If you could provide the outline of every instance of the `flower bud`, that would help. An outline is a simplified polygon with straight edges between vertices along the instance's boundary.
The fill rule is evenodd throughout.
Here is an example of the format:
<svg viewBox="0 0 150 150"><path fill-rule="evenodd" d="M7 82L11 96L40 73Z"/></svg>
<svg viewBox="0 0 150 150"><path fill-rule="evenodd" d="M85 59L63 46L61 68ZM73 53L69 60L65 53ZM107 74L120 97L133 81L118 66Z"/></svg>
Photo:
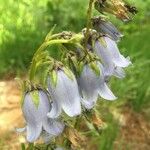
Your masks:
<svg viewBox="0 0 150 150"><path fill-rule="evenodd" d="M119 39L123 36L114 25L110 22L103 19L99 17L96 17L92 19L92 21L94 29L95 29L99 32L105 34L109 36L115 41L119 41Z"/></svg>

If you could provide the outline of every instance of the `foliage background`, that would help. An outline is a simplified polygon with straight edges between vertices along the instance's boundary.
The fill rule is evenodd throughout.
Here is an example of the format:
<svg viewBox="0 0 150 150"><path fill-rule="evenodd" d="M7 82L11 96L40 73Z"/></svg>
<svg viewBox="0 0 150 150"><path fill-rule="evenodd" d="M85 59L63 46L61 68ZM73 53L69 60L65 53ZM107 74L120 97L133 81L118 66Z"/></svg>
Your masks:
<svg viewBox="0 0 150 150"><path fill-rule="evenodd" d="M88 0L18 0L8 0L6 5L6 1L0 0L0 71L0 78L2 79L11 78L22 75L27 72L27 70L34 52L42 42L42 41L47 33L52 27L55 23L57 26L56 31L70 30L79 32L86 24L86 11ZM124 106L127 105L129 108L138 113L142 113L146 111L150 112L149 108L150 104L149 100L150 96L150 82L149 78L150 74L150 43L150 0L127 0L138 8L139 12L133 20L133 22L125 23L118 21L113 17L109 16L114 23L125 35L123 39L119 44L121 50L125 55L129 55L133 63L134 64L127 69L127 77L121 81L119 80L113 79L111 83L113 91L120 98L116 102L112 103L105 101L100 101L100 110L107 122L109 122L109 127L102 134L100 140L99 148L102 150L107 150L113 149L114 143L115 140L119 131L117 127L118 124L112 118L113 116L111 111ZM59 53L54 49L53 53L56 57ZM105 112L108 107L109 111ZM147 120L150 120L148 117Z"/></svg>

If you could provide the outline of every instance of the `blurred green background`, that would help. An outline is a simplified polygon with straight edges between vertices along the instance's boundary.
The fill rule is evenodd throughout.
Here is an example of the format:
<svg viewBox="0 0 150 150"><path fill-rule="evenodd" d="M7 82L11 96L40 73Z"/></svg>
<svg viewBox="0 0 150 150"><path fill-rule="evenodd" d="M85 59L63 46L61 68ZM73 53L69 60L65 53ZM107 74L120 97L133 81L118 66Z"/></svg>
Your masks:
<svg viewBox="0 0 150 150"><path fill-rule="evenodd" d="M0 71L0 79L14 78L15 76L22 75L26 72L30 64L31 59L35 51L42 42L45 36L55 23L57 25L56 32L67 30L76 31L78 32L85 27L86 21L86 11L88 0L18 0L0 0ZM115 149L114 146L121 131L117 119L115 119L114 112L119 110L128 109L136 114L143 115L145 120L149 125L150 118L148 114L150 114L149 106L150 106L150 35L150 0L127 0L132 4L137 7L139 12L135 17L132 22L127 23L123 23L110 16L112 21L125 35L120 43L119 42L120 49L125 56L130 55L133 65L126 69L127 76L124 80L113 79L111 83L112 85L112 91L120 98L115 102L111 103L106 101L100 101L100 110L102 118L108 122L108 127L102 134L100 139L95 136L93 142L98 141L100 150L108 150ZM125 141L122 142L120 138L119 144L117 144L117 149L125 149L121 147ZM130 149L131 145L126 144L126 149ZM148 138L150 142L150 137L148 137Z"/></svg>

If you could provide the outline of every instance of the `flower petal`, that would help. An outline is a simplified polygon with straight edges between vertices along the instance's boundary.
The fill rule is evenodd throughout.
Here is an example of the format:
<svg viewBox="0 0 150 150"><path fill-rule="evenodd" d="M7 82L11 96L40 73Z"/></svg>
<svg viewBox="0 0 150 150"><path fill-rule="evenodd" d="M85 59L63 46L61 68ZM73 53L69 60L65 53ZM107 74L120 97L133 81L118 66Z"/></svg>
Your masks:
<svg viewBox="0 0 150 150"><path fill-rule="evenodd" d="M33 142L38 139L42 131L42 125L44 120L48 119L47 117L47 113L49 112L51 108L50 107L50 103L47 94L43 91L39 90L39 102L38 106L35 105L33 101L30 93L27 93L25 97L24 103L22 108L23 114L24 114L27 125L27 141L32 142Z"/></svg>
<svg viewBox="0 0 150 150"><path fill-rule="evenodd" d="M44 130L48 132L48 133L53 135L56 136L58 136L61 132L62 134L62 132L64 128L64 124L60 122L53 119L48 119L47 121L46 119L44 123L43 121L43 126Z"/></svg>
<svg viewBox="0 0 150 150"><path fill-rule="evenodd" d="M89 66L90 65L85 65L81 74L79 78L78 79L78 83L81 90L82 96L83 97L81 103L82 101L82 104L88 109L90 109L95 106L93 105L96 103L98 96L98 90L99 86L98 84L99 76L97 76Z"/></svg>
<svg viewBox="0 0 150 150"><path fill-rule="evenodd" d="M26 126L22 128L16 128L16 132L21 133L26 131Z"/></svg>
<svg viewBox="0 0 150 150"><path fill-rule="evenodd" d="M81 112L80 97L77 82L75 78L71 79L61 70L59 70L57 74L58 76L57 84L56 87L53 87L53 91L51 90L50 91L51 95L53 96L55 100L57 100L60 106L62 107L66 114L67 114L71 117L79 115ZM50 89L52 89L50 85L49 83L49 89Z"/></svg>
<svg viewBox="0 0 150 150"><path fill-rule="evenodd" d="M61 112L61 105L59 104L57 100L54 100L51 105L52 105L52 108L51 111L46 115L50 118L58 118L60 116Z"/></svg>
<svg viewBox="0 0 150 150"><path fill-rule="evenodd" d="M101 20L100 27L101 31L106 34L107 34L113 38L113 40L117 41L123 36L114 25L110 22Z"/></svg>
<svg viewBox="0 0 150 150"><path fill-rule="evenodd" d="M114 96L114 95L108 87L106 83L100 85L99 94L101 97L107 100L114 100L118 98Z"/></svg>
<svg viewBox="0 0 150 150"><path fill-rule="evenodd" d="M92 109L95 105L96 102L92 99L93 100L87 99L84 98L84 100L83 98L81 102L83 106L87 109Z"/></svg>
<svg viewBox="0 0 150 150"><path fill-rule="evenodd" d="M117 46L116 42L112 40L108 37L105 37L105 40L107 44L107 48L110 52L112 56L112 59L115 65L121 67L126 67L130 65L131 63L131 61L127 58L126 58L122 55L121 55Z"/></svg>
<svg viewBox="0 0 150 150"><path fill-rule="evenodd" d="M95 51L96 53L100 58L101 59L104 66L105 71L105 75L108 76L112 75L112 74L114 70L114 66L113 59L111 53L108 49L108 45L107 43L107 47L106 47L98 41L96 41L95 46Z"/></svg>
<svg viewBox="0 0 150 150"><path fill-rule="evenodd" d="M24 103L22 109L24 115L28 126L28 124L34 124L36 124L34 125L38 124L47 118L47 114L50 110L51 109L49 100L47 95L43 91L39 91L39 103L38 107L36 106L35 105L33 101L32 102L32 98L30 94L31 93L27 93L25 97Z"/></svg>
<svg viewBox="0 0 150 150"><path fill-rule="evenodd" d="M125 77L126 75L125 71L123 71L125 70L120 67L116 67L114 70L114 71L113 75L116 76L116 77L121 79Z"/></svg>
<svg viewBox="0 0 150 150"><path fill-rule="evenodd" d="M41 133L42 129L42 124L28 124L27 127L27 141L31 143L37 140L39 137Z"/></svg>
<svg viewBox="0 0 150 150"><path fill-rule="evenodd" d="M43 130L41 135L43 139L45 144L49 144L54 137L54 135L50 134Z"/></svg>

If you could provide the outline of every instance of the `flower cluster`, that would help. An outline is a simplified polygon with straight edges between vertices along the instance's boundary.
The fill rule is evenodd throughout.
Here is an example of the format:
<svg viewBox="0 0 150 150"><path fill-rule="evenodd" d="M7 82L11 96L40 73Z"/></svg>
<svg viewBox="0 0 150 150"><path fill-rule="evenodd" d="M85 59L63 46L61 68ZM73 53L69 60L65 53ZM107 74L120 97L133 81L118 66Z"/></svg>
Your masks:
<svg viewBox="0 0 150 150"><path fill-rule="evenodd" d="M49 141L61 134L70 123L67 123L66 117L73 118L77 116L81 116L84 112L92 110L95 106L99 98L111 101L117 99L111 90L108 84L112 76L119 78L125 78L125 68L131 64L130 58L122 55L119 50L117 44L123 36L111 22L101 17L91 17L90 11L88 11L90 25L88 22L87 27L77 34L68 31L56 34L52 34L53 28L46 38L44 42L36 52L32 61L29 72L29 80L23 82L22 110L26 121L26 127L17 130L20 132L25 131L27 132L27 141L32 143L38 139L43 134L45 141ZM128 12L130 12L125 4L120 0L115 0L107 1L95 0L95 5L96 9L103 8L101 11L110 12L122 20L124 19L128 19ZM47 47L55 44L61 51L62 57L57 60L51 57L48 52ZM91 11L92 6L88 6Z"/></svg>

